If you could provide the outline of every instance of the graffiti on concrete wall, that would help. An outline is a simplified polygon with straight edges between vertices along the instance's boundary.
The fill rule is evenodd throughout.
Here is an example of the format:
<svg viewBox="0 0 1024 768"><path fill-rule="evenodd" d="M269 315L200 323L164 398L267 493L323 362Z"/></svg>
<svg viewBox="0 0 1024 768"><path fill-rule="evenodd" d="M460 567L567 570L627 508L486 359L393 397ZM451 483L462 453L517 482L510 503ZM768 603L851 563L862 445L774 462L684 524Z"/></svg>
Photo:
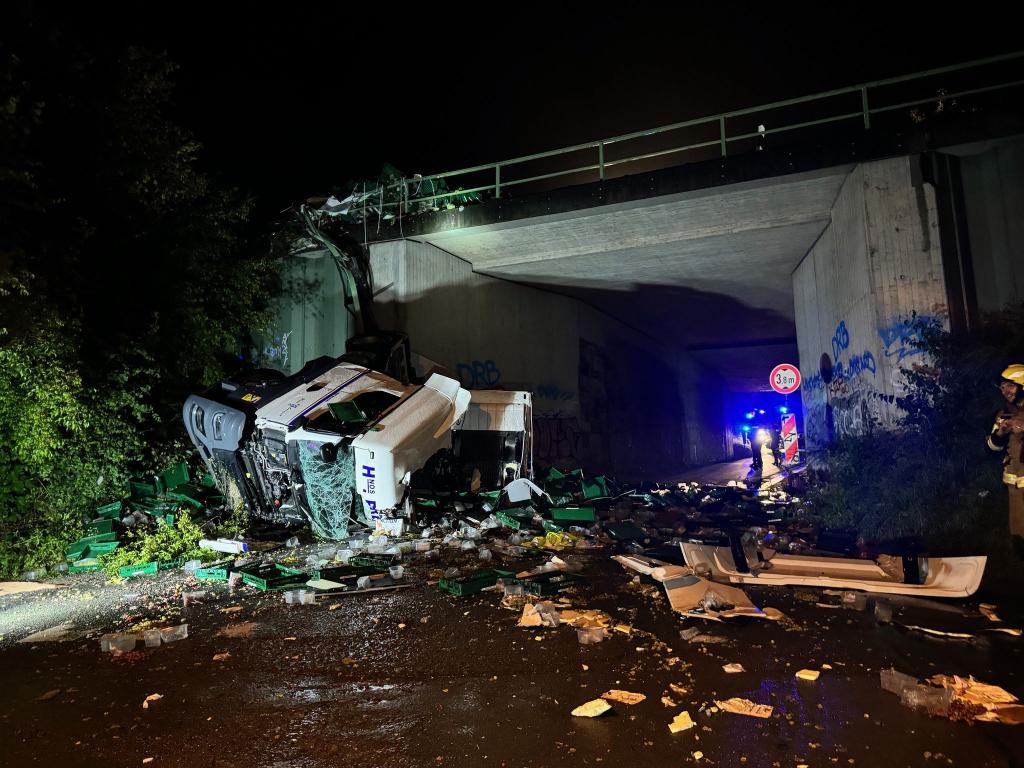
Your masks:
<svg viewBox="0 0 1024 768"><path fill-rule="evenodd" d="M882 342L884 355L888 358L896 357L896 363L908 357L923 354L920 344L923 340L921 332L922 328L930 324L940 322L939 318L933 315L916 315L909 318L896 318L884 327L879 328L878 332Z"/></svg>
<svg viewBox="0 0 1024 768"><path fill-rule="evenodd" d="M577 464L583 460L586 437L576 416L554 412L534 414L534 458L536 463L563 466Z"/></svg>
<svg viewBox="0 0 1024 768"><path fill-rule="evenodd" d="M268 344L262 350L264 358L268 364L283 370L287 371L289 359L289 338L294 331L288 331L277 335L270 339Z"/></svg>
<svg viewBox="0 0 1024 768"><path fill-rule="evenodd" d="M493 388L501 384L501 373L493 360L488 359L484 361L476 360L469 362L464 362L456 364L456 372L462 386L471 389L480 389Z"/></svg>
<svg viewBox="0 0 1024 768"><path fill-rule="evenodd" d="M869 424L888 421L888 415L876 405L876 400L882 399L875 389L879 366L874 354L869 348L858 351L845 320L841 320L837 325L831 339L831 358L827 353L823 354L822 369L805 377L804 386L807 395L805 425L812 442L816 444L827 444L836 435L856 434L866 429Z"/></svg>
<svg viewBox="0 0 1024 768"><path fill-rule="evenodd" d="M842 352L848 348L850 339L845 321L840 321L833 335L832 342L832 351L833 359L837 361L840 359Z"/></svg>

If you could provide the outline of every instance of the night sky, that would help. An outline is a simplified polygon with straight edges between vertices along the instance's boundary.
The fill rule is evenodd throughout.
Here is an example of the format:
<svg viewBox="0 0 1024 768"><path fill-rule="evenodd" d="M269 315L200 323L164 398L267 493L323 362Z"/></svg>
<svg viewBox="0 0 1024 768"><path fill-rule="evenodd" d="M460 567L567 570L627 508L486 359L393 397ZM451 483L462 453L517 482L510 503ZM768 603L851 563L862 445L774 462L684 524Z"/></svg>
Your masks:
<svg viewBox="0 0 1024 768"><path fill-rule="evenodd" d="M1004 10L973 5L971 19L940 16L937 4L920 5L919 18L891 16L892 5L700 3L671 10L631 3L618 10L601 10L598 5L462 3L350 7L324 2L277 4L267 10L241 4L167 4L110 11L82 10L61 17L102 45L137 41L165 51L180 64L175 118L193 131L203 144L206 169L254 194L263 209L275 209L304 196L342 190L346 181L375 177L386 161L408 174L450 170L722 111L1013 50L1020 45L1018 31L1006 22ZM35 5L36 18L58 18Z"/></svg>

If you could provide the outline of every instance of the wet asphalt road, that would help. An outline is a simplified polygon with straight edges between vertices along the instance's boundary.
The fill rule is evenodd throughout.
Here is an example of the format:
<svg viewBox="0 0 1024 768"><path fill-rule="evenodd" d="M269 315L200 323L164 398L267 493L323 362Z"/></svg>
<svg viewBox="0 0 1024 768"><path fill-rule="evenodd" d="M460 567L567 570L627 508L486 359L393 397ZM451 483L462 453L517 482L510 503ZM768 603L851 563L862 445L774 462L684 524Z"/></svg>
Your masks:
<svg viewBox="0 0 1024 768"><path fill-rule="evenodd" d="M571 596L574 606L602 609L637 630L590 646L579 645L573 628L517 628L518 613L501 608L494 592L458 599L423 584L395 592L323 600L314 606L284 606L280 595L244 590L230 596L222 585L200 604L182 608L173 591L185 578L178 572L154 577L140 598L137 584L100 588L98 576L61 592L0 598L0 617L44 615L47 622L109 629L147 615L190 622L189 639L116 657L99 651L98 635L64 642L15 643L24 633L8 624L0 653L0 766L150 766L311 768L322 766L679 766L1024 766L1024 726L951 722L904 708L879 686L878 670L889 666L922 677L941 672L973 675L1024 696L1023 639L988 633L971 642L936 640L875 619L871 613L815 606L810 600L838 603L839 597L782 588L748 589L755 604L782 609L794 624L754 620L725 624L683 620L669 610L663 594L643 595L604 550L585 556L590 583ZM646 694L647 700L593 720L571 717L569 711L612 687ZM702 706L735 695L775 707L771 720L700 712ZM939 627L964 622L957 615L903 608L897 619ZM679 629L697 625L726 642L708 645L680 640ZM698 727L672 735L667 724L685 708ZM831 665L814 684L794 680L795 670ZM721 665L739 661L747 671L726 675ZM999 606L1008 624L1021 626L1007 606ZM142 701L155 692L164 697L143 710ZM425 578L426 568L410 568L413 577ZM663 706L666 694L678 705Z"/></svg>

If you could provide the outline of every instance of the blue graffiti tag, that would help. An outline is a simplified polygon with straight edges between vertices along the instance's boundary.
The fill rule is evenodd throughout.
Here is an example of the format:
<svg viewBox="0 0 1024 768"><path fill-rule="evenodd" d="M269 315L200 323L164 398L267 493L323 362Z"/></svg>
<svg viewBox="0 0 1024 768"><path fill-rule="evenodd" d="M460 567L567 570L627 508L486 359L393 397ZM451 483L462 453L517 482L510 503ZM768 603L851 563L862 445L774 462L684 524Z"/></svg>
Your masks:
<svg viewBox="0 0 1024 768"><path fill-rule="evenodd" d="M824 387L824 381L820 373L820 372L810 376L803 375L803 388L809 391L816 391Z"/></svg>
<svg viewBox="0 0 1024 768"><path fill-rule="evenodd" d="M853 378L859 376L863 373L868 371L875 377L877 370L876 363L872 353L866 350L863 354L851 356L846 369L846 378Z"/></svg>
<svg viewBox="0 0 1024 768"><path fill-rule="evenodd" d="M486 388L496 386L501 380L501 374L493 360L482 361L474 360L469 363L459 363L456 367L457 374L462 385L469 388Z"/></svg>
<svg viewBox="0 0 1024 768"><path fill-rule="evenodd" d="M917 321L910 319L897 319L887 326L880 328L878 332L884 347L884 353L886 357L896 357L898 362L908 357L920 354L924 351L918 346L923 340L920 327L938 321L933 316L927 315L917 316Z"/></svg>
<svg viewBox="0 0 1024 768"><path fill-rule="evenodd" d="M842 351L848 348L850 339L848 331L846 326L845 321L840 321L832 338L832 343L833 359L838 361Z"/></svg>

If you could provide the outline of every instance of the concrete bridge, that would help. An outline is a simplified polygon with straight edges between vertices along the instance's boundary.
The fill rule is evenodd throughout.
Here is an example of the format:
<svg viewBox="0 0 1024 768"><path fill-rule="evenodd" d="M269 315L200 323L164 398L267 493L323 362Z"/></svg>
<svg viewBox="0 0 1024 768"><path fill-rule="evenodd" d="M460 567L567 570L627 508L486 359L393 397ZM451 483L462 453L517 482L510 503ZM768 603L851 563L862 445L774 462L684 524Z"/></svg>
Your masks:
<svg viewBox="0 0 1024 768"><path fill-rule="evenodd" d="M588 463L629 473L654 472L727 457L734 437L726 405L727 392L766 390L769 370L776 362L798 362L805 382L801 393L807 443L819 448L835 430L857 431L870 420L891 423L902 384L899 370L916 356L906 319L915 312L959 328L977 322L979 314L1024 299L1024 196L1024 110L1020 109L1022 57L1017 54L703 119L460 172L468 179L486 178L484 202L445 209L443 195L419 196L405 184L392 217L352 229L369 246L382 321L410 333L415 351L457 373L468 386L529 387L537 396L540 459L560 464ZM615 160L609 152L625 141L652 141L672 131L689 131L682 150L665 148ZM832 118L804 119L830 99L840 104ZM596 149L599 163L565 164L564 159ZM557 172L510 171L560 161ZM949 81L958 87L936 96L936 83ZM927 95L907 100L908 83ZM694 135L711 124L717 136ZM850 111L843 100L853 96L859 109ZM456 181L457 172L431 177Z"/></svg>

